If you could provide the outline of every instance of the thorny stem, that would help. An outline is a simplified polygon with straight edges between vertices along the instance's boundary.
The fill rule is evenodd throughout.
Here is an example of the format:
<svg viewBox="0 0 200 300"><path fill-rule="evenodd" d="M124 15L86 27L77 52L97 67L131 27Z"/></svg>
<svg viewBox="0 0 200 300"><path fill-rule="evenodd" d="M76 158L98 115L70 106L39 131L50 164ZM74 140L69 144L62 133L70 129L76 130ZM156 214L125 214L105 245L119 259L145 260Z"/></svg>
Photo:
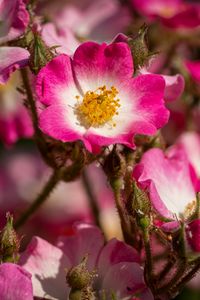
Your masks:
<svg viewBox="0 0 200 300"><path fill-rule="evenodd" d="M130 227L126 217L125 212L124 206L122 200L121 193L121 189L118 187L114 187L116 186L112 185L114 194L115 201L118 212L120 218L122 231L123 233L124 239L127 244L132 245L133 243L132 234L131 236Z"/></svg>
<svg viewBox="0 0 200 300"><path fill-rule="evenodd" d="M91 183L91 182L88 175L86 170L83 170L82 175L82 180L85 190L87 194L90 207L93 214L94 219L96 224L99 228L101 228L100 217L100 212L96 197L95 196Z"/></svg>
<svg viewBox="0 0 200 300"><path fill-rule="evenodd" d="M175 262L174 258L170 258L170 259L166 264L163 269L158 275L156 279L158 281L156 282L160 282L169 272L173 266Z"/></svg>
<svg viewBox="0 0 200 300"><path fill-rule="evenodd" d="M25 68L24 68L20 70L21 74L21 75L24 87L26 91L27 97L27 98L31 111L33 123L34 128L36 133L38 133L39 129L38 128L38 117L36 109L35 102L32 91L29 80L28 73L27 69Z"/></svg>
<svg viewBox="0 0 200 300"><path fill-rule="evenodd" d="M28 220L30 216L32 216L45 201L48 197L57 184L60 180L61 175L61 171L59 168L58 170L54 170L48 181L41 192L35 200L30 206L20 217L16 222L14 225L15 229L17 229L24 225L27 220Z"/></svg>
<svg viewBox="0 0 200 300"><path fill-rule="evenodd" d="M183 275L185 271L186 267L186 261L187 260L183 259L178 263L180 263L176 273L170 281L166 284L158 289L156 290L157 294L162 294L166 292L172 293L171 292L173 288L177 283L179 280Z"/></svg>
<svg viewBox="0 0 200 300"><path fill-rule="evenodd" d="M196 263L194 267L183 277L182 278L171 290L172 294L174 291L174 293L181 289L182 287L194 277L199 270L200 268L200 257L198 257L195 261ZM194 265L194 262L193 263Z"/></svg>

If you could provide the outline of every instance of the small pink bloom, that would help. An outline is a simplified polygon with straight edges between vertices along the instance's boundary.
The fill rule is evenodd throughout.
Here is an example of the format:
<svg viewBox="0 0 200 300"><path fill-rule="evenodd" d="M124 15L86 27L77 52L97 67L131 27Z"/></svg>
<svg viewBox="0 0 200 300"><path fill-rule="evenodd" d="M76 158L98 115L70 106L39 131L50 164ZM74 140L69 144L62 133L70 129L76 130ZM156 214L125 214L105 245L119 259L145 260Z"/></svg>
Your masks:
<svg viewBox="0 0 200 300"><path fill-rule="evenodd" d="M4 263L0 265L0 299L5 300L7 299L12 300L33 300L33 293L31 279L31 274L26 271L26 270L19 266L11 263Z"/></svg>
<svg viewBox="0 0 200 300"><path fill-rule="evenodd" d="M196 206L196 197L194 187L190 177L190 172L189 163L184 152L180 150L173 149L164 154L161 149L154 148L144 153L140 162L135 168L133 172L133 176L137 181L140 187L148 191L151 202L156 211L163 217L173 221L180 219L186 219L193 213Z"/></svg>
<svg viewBox="0 0 200 300"><path fill-rule="evenodd" d="M194 4L188 3L183 0L171 0L167 1L163 0L132 0L133 5L136 10L140 13L146 16L151 21L157 19L161 21L163 25L172 28L183 29L191 29L200 26L200 4Z"/></svg>
<svg viewBox="0 0 200 300"><path fill-rule="evenodd" d="M185 61L185 66L191 77L197 84L200 84L200 61Z"/></svg>
<svg viewBox="0 0 200 300"><path fill-rule="evenodd" d="M93 287L96 292L100 295L105 291L108 296L113 291L119 299L126 297L130 300L136 293L141 295L141 299L148 300L152 300L153 298L151 293L144 283L143 272L142 268L138 264L139 259L135 250L131 247L122 242L118 241L114 239L110 241L104 246L104 239L99 229L95 226L84 224L80 224L74 227L74 235L66 237L60 238L56 247L51 245L47 242L39 238L34 238L26 250L21 256L20 264L27 270L31 272L33 276L33 282L34 296L50 299L57 299L62 300L66 299L69 294L70 288L67 284L65 279L66 275L65 269L68 269L79 264L84 257L88 254L88 260L87 267L89 271L96 270L97 274L94 278Z"/></svg>
<svg viewBox="0 0 200 300"><path fill-rule="evenodd" d="M133 65L131 53L129 47L124 43L114 43L107 46L105 43L101 45L93 42L87 42L78 47L72 60L66 55L61 55L55 58L41 70L37 77L37 94L40 102L45 106L40 116L40 127L43 132L56 139L66 142L78 140L82 140L88 150L92 152L99 151L101 146L109 145L115 143L120 143L134 149L133 135L137 133L142 134L152 135L168 121L169 113L165 107L163 99L165 83L161 76L152 74L141 75L132 79L133 69Z"/></svg>
<svg viewBox="0 0 200 300"><path fill-rule="evenodd" d="M5 144L9 146L16 142L20 138L25 137L29 138L33 136L33 131L32 122L28 111L23 104L23 96L15 88L20 85L19 74L15 73L5 85L0 85L0 109L1 107L0 114L0 138Z"/></svg>
<svg viewBox="0 0 200 300"><path fill-rule="evenodd" d="M200 252L200 219L197 219L191 222L187 225L186 232L187 240L192 250L192 251L196 252Z"/></svg>
<svg viewBox="0 0 200 300"><path fill-rule="evenodd" d="M0 43L4 43L11 40L16 38L23 34L29 22L29 15L27 9L26 11L26 6L23 0L0 0Z"/></svg>

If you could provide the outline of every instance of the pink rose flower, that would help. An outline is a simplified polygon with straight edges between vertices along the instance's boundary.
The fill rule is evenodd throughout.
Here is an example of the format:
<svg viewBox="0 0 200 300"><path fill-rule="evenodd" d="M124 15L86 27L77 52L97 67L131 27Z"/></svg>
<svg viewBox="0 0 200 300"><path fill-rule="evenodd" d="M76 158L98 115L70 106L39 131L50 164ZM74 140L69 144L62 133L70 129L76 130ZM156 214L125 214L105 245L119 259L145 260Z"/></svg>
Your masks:
<svg viewBox="0 0 200 300"><path fill-rule="evenodd" d="M168 121L169 113L165 107L163 101L165 82L161 76L152 74L142 75L132 78L133 70L133 63L131 53L127 44L123 43L114 43L107 46L105 43L101 45L93 42L87 42L78 47L72 60L68 55L61 55L55 58L42 69L38 74L36 84L38 99L44 106L42 113L40 115L40 127L43 132L56 139L66 142L82 140L88 150L92 152L99 151L100 147L116 143L121 143L131 148L135 147L133 140L134 133L152 135L156 133L158 129L165 125Z"/></svg>
<svg viewBox="0 0 200 300"><path fill-rule="evenodd" d="M189 216L193 213L196 207L196 196L194 186L190 176L190 170L189 163L185 154L183 151L175 149L171 149L165 154L161 149L155 148L144 153L140 162L134 169L133 174L134 177L141 188L148 191L151 202L154 208L158 213L161 216L170 221L169 226L177 226L177 220L187 220Z"/></svg>
<svg viewBox="0 0 200 300"><path fill-rule="evenodd" d="M31 274L27 272L24 268L15 264L9 263L4 263L0 265L0 299L19 300L33 300L33 293L31 279Z"/></svg>
<svg viewBox="0 0 200 300"><path fill-rule="evenodd" d="M18 37L23 34L28 25L29 21L29 15L27 9L26 11L26 6L23 0L0 0L0 44L14 39Z"/></svg>
<svg viewBox="0 0 200 300"><path fill-rule="evenodd" d="M144 283L143 270L138 263L139 259L136 251L131 247L122 242L115 239L110 240L105 246L102 234L98 228L94 226L85 224L78 224L74 229L76 233L72 236L60 238L56 246L51 245L46 241L38 237L34 237L25 252L21 255L20 264L28 271L32 274L32 280L33 284L34 296L46 299L56 299L63 300L67 299L71 288L66 284L66 270L78 265L86 255L88 255L87 268L90 271L96 270L96 275L92 286L97 295L101 296L102 292L109 296L113 291L120 299L127 297L126 299L132 299L136 293L141 299L146 300L154 299L151 293Z"/></svg>

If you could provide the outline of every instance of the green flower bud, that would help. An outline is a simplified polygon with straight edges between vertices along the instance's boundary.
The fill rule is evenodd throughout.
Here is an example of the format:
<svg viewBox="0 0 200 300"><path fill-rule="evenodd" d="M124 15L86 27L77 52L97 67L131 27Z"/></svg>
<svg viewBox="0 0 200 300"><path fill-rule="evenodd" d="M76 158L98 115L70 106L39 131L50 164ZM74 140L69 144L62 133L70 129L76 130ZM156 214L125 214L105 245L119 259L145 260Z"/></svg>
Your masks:
<svg viewBox="0 0 200 300"><path fill-rule="evenodd" d="M76 289L81 290L86 287L90 285L92 277L92 273L91 273L88 271L86 266L87 264L88 257L87 256L83 258L82 262L78 265L74 267L73 267L68 271L66 279L67 279L67 282L72 289Z"/></svg>
<svg viewBox="0 0 200 300"><path fill-rule="evenodd" d="M138 34L134 39L130 38L128 41L132 54L134 62L134 67L136 71L141 67L143 67L147 62L149 58L149 50L147 46L146 39L148 28L146 24L145 24L139 29Z"/></svg>
<svg viewBox="0 0 200 300"><path fill-rule="evenodd" d="M42 39L41 35L35 29L33 32L32 30L32 35L29 33L31 41L29 41L28 48L28 49L30 53L30 62L29 64L30 68L34 74L37 74L40 70L43 67L56 56L54 54L52 51L52 48L49 48Z"/></svg>
<svg viewBox="0 0 200 300"><path fill-rule="evenodd" d="M6 216L7 218L7 222L5 226L1 232L0 233L0 252L1 262L11 262L15 263L18 261L19 257L18 252L19 252L20 244L20 240L17 235L13 227L13 218L8 212Z"/></svg>

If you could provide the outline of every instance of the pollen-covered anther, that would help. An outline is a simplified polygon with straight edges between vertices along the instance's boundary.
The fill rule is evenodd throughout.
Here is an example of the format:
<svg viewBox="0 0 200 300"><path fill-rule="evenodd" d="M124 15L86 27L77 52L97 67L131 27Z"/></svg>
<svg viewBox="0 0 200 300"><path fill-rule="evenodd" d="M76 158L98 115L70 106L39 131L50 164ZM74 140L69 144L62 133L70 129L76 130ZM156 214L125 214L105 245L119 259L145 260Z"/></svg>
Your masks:
<svg viewBox="0 0 200 300"><path fill-rule="evenodd" d="M75 112L81 125L85 126L86 128L93 127L98 127L108 123L113 127L117 125L113 120L114 116L118 115L118 110L120 106L120 101L117 97L119 91L113 86L108 90L105 85L93 91L87 91L84 95L82 101L76 96L78 102L75 106Z"/></svg>
<svg viewBox="0 0 200 300"><path fill-rule="evenodd" d="M193 201L189 203L186 207L184 211L184 216L185 218L189 218L195 211L196 207L196 200L193 200Z"/></svg>

